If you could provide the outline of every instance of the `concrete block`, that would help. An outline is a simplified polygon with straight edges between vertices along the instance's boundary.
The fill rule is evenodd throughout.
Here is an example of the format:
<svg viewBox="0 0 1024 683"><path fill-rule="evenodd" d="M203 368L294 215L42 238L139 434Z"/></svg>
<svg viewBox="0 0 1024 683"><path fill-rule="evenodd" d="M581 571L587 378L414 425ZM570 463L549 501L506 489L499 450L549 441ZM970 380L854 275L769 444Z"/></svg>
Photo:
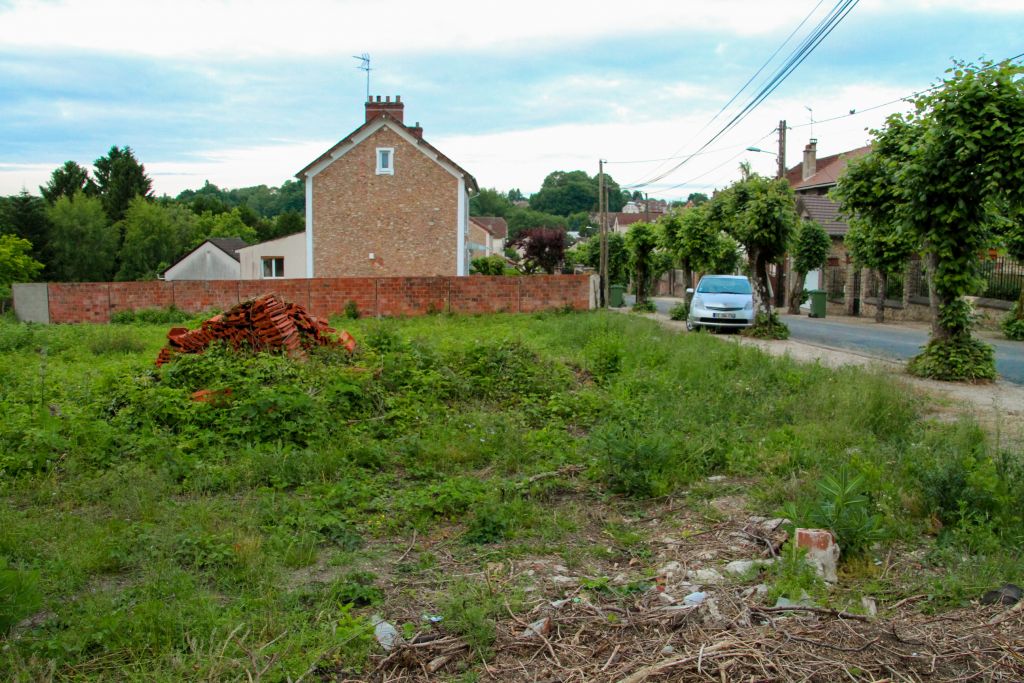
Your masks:
<svg viewBox="0 0 1024 683"><path fill-rule="evenodd" d="M50 322L49 309L48 286L46 283L19 283L12 286L13 303L16 316L19 321L47 324Z"/></svg>
<svg viewBox="0 0 1024 683"><path fill-rule="evenodd" d="M827 530L797 528L796 533L796 544L798 548L805 548L807 552L806 559L826 582L834 583L838 580L837 573L837 566L840 555L840 549L831 532Z"/></svg>

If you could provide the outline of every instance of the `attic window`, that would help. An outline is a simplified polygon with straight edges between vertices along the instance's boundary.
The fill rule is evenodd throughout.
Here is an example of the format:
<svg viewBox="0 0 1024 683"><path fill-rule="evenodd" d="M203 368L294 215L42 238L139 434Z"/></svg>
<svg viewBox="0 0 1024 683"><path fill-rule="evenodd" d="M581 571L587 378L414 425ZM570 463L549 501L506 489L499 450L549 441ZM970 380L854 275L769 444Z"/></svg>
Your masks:
<svg viewBox="0 0 1024 683"><path fill-rule="evenodd" d="M376 148L376 174L381 175L394 175L394 148Z"/></svg>

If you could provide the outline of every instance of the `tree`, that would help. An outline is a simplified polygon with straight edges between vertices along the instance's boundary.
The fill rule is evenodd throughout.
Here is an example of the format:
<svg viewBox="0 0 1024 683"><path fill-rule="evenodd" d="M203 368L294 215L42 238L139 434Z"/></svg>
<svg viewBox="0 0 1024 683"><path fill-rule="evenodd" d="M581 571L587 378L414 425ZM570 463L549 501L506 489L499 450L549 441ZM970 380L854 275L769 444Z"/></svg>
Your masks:
<svg viewBox="0 0 1024 683"><path fill-rule="evenodd" d="M108 217L115 222L120 221L124 216L130 202L137 196L152 198L152 180L146 175L144 166L136 159L130 147L119 148L113 145L106 156L98 158L95 162L95 175L98 192Z"/></svg>
<svg viewBox="0 0 1024 683"><path fill-rule="evenodd" d="M29 241L32 246L32 258L44 264L48 263L48 246L50 229L45 201L23 190L19 194L8 197L3 205L3 210L0 214L0 234L11 234Z"/></svg>
<svg viewBox="0 0 1024 683"><path fill-rule="evenodd" d="M499 276L504 274L505 268L505 258L496 254L488 256L475 258L471 260L471 274L478 274L488 276Z"/></svg>
<svg viewBox="0 0 1024 683"><path fill-rule="evenodd" d="M265 241L305 231L305 220L303 215L297 212L291 211L287 211L276 216L272 222L268 222L266 228L259 233L259 241Z"/></svg>
<svg viewBox="0 0 1024 683"><path fill-rule="evenodd" d="M806 220L801 222L799 230L792 248L793 264L793 274L788 313L799 314L799 308L804 299L804 283L808 272L822 268L826 263L831 246L831 239L818 222Z"/></svg>
<svg viewBox="0 0 1024 683"><path fill-rule="evenodd" d="M119 244L119 234L117 228L112 226L105 213L100 199L80 192L71 198L61 197L47 211L51 226L50 241L51 260L49 264L53 277L60 281L108 281L114 273L115 259Z"/></svg>
<svg viewBox="0 0 1024 683"><path fill-rule="evenodd" d="M32 246L29 241L10 234L1 234L0 239L0 303L10 297L12 283L27 282L34 280L43 269L43 264L32 258Z"/></svg>
<svg viewBox="0 0 1024 683"><path fill-rule="evenodd" d="M921 245L931 273L931 286L938 314L934 317L929 345L907 367L912 373L940 379L987 379L996 376L992 348L972 338L970 305L962 298L972 292L978 283L979 255L995 241L994 227L1007 212L1013 214L1024 202L1024 166L1021 162L1021 133L1024 127L1024 68L1007 61L997 64L985 61L978 65L955 62L941 88L914 98L915 112L905 116L893 115L875 137L883 146L899 149L901 163L895 175L901 223Z"/></svg>
<svg viewBox="0 0 1024 683"><path fill-rule="evenodd" d="M784 254L797 222L794 193L785 179L770 180L752 172L719 194L708 203L708 218L714 226L735 238L746 250L749 274L752 280L754 305L758 321L754 326L774 330L778 324L773 312L767 269L768 264L775 262Z"/></svg>
<svg viewBox="0 0 1024 683"><path fill-rule="evenodd" d="M514 205L506 196L495 189L491 188L484 188L470 199L469 208L471 216L492 216L505 217L514 209Z"/></svg>
<svg viewBox="0 0 1024 683"><path fill-rule="evenodd" d="M654 282L668 268L668 261L664 258L659 258L657 251L659 247L658 232L653 224L645 222L636 222L631 225L625 236L625 246L628 257L629 269L634 281L636 294L636 304L641 306L647 302Z"/></svg>
<svg viewBox="0 0 1024 683"><path fill-rule="evenodd" d="M163 206L147 201L141 197L136 197L130 204L123 221L124 239L119 253L120 267L116 275L116 280L148 280L156 278L192 246L198 229L197 218L189 209L180 205Z"/></svg>
<svg viewBox="0 0 1024 683"><path fill-rule="evenodd" d="M525 208L515 207L507 216L509 242L514 241L525 229L541 227L566 229L566 218Z"/></svg>
<svg viewBox="0 0 1024 683"><path fill-rule="evenodd" d="M39 188L44 199L51 204L61 197L71 198L78 192L83 192L88 195L96 194L97 187L90 177L87 170L74 161L70 160L52 172L50 181L46 185Z"/></svg>
<svg viewBox="0 0 1024 683"><path fill-rule="evenodd" d="M1020 263L1024 263L1024 215L1008 216L1001 232L1007 252ZM1024 287L1022 287L1015 306L1003 321L1002 326L1004 332L1008 338L1020 341L1024 339Z"/></svg>
<svg viewBox="0 0 1024 683"><path fill-rule="evenodd" d="M539 211L561 216L565 216L582 211L590 212L597 211L600 180L598 176L591 177L584 171L557 171L550 173L545 179L539 192L530 197L530 208ZM605 178L605 186L608 197L608 211L620 211L629 198L629 194L620 190L619 185L606 173Z"/></svg>
<svg viewBox="0 0 1024 683"><path fill-rule="evenodd" d="M628 255L626 251L623 233L611 232L607 236L608 254L608 272L609 282L613 284L625 284L628 280ZM595 236L578 245L578 261L596 271L600 268L600 239Z"/></svg>
<svg viewBox="0 0 1024 683"><path fill-rule="evenodd" d="M695 206L701 206L709 201L707 194L698 192L694 192L689 194L687 198L687 202L691 202Z"/></svg>
<svg viewBox="0 0 1024 683"><path fill-rule="evenodd" d="M672 211L657 221L660 243L664 248L677 262L684 273L683 277L688 289L692 286L694 272L707 272L724 273L731 272L735 269L737 257L737 245L732 239L723 234L718 226L708 219L708 212L701 207ZM688 303L691 295L686 292L685 297Z"/></svg>
<svg viewBox="0 0 1024 683"><path fill-rule="evenodd" d="M522 252L521 269L524 273L534 273L541 269L548 274L553 274L563 261L566 247L565 231L559 229L549 228L532 228L522 232L513 245Z"/></svg>
<svg viewBox="0 0 1024 683"><path fill-rule="evenodd" d="M520 201L524 201L526 198L521 191L517 188L512 188L507 194L507 198L512 202Z"/></svg>
<svg viewBox="0 0 1024 683"><path fill-rule="evenodd" d="M232 237L239 238L250 244L256 243L259 239L256 230L246 224L242 219L240 211L236 208L229 212L218 214L207 212L198 217L197 228L190 248L197 246L207 239L221 237Z"/></svg>

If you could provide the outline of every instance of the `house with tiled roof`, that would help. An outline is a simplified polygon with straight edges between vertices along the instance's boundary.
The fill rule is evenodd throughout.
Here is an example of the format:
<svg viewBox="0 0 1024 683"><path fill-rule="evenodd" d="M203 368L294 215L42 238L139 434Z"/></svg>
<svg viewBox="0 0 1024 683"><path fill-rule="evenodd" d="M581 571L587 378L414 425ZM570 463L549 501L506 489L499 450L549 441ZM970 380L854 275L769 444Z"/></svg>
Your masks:
<svg viewBox="0 0 1024 683"><path fill-rule="evenodd" d="M489 217L471 216L469 220L469 244L470 258L472 259L494 255L503 255L508 232L508 226L506 220L501 217Z"/></svg>
<svg viewBox="0 0 1024 683"><path fill-rule="evenodd" d="M164 280L236 280L240 278L240 258L237 250L247 247L247 242L239 238L210 238L180 258L162 273Z"/></svg>
<svg viewBox="0 0 1024 683"><path fill-rule="evenodd" d="M404 104L399 97L377 97L366 100L364 123L304 167L295 175L306 184L305 277L468 275L469 266L469 195L479 189L473 176L425 140L419 122L411 126L404 123Z"/></svg>
<svg viewBox="0 0 1024 683"><path fill-rule="evenodd" d="M854 269L850 265L850 259L842 239L850 227L839 215L839 205L828 197L828 192L835 186L850 160L866 155L871 151L870 145L820 158L817 157L817 140L812 138L804 149L802 162L788 170L785 177L796 194L796 206L798 214L802 219L817 221L833 240L825 271L809 273L805 287L809 289L825 289L832 300L845 299L848 305L848 312L852 312L854 297L850 294L856 286Z"/></svg>

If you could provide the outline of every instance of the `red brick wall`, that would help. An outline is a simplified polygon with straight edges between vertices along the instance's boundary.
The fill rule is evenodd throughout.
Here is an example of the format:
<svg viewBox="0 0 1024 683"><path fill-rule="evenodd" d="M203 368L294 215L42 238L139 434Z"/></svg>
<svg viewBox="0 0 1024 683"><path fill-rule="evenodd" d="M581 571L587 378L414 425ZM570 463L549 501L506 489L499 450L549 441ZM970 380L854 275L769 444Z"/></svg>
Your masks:
<svg viewBox="0 0 1024 683"><path fill-rule="evenodd" d="M287 300L307 306L313 314L328 317L343 313L348 300L354 301L363 316L412 316L445 311L464 314L504 312L530 312L569 307L585 311L589 304L589 275L494 277L473 275L469 277L344 278L301 279L266 281L180 281L105 283L48 283L50 321L54 323L109 322L111 314L118 311L175 306L184 311L201 312L214 308L225 310L241 301L266 293L275 293Z"/></svg>

